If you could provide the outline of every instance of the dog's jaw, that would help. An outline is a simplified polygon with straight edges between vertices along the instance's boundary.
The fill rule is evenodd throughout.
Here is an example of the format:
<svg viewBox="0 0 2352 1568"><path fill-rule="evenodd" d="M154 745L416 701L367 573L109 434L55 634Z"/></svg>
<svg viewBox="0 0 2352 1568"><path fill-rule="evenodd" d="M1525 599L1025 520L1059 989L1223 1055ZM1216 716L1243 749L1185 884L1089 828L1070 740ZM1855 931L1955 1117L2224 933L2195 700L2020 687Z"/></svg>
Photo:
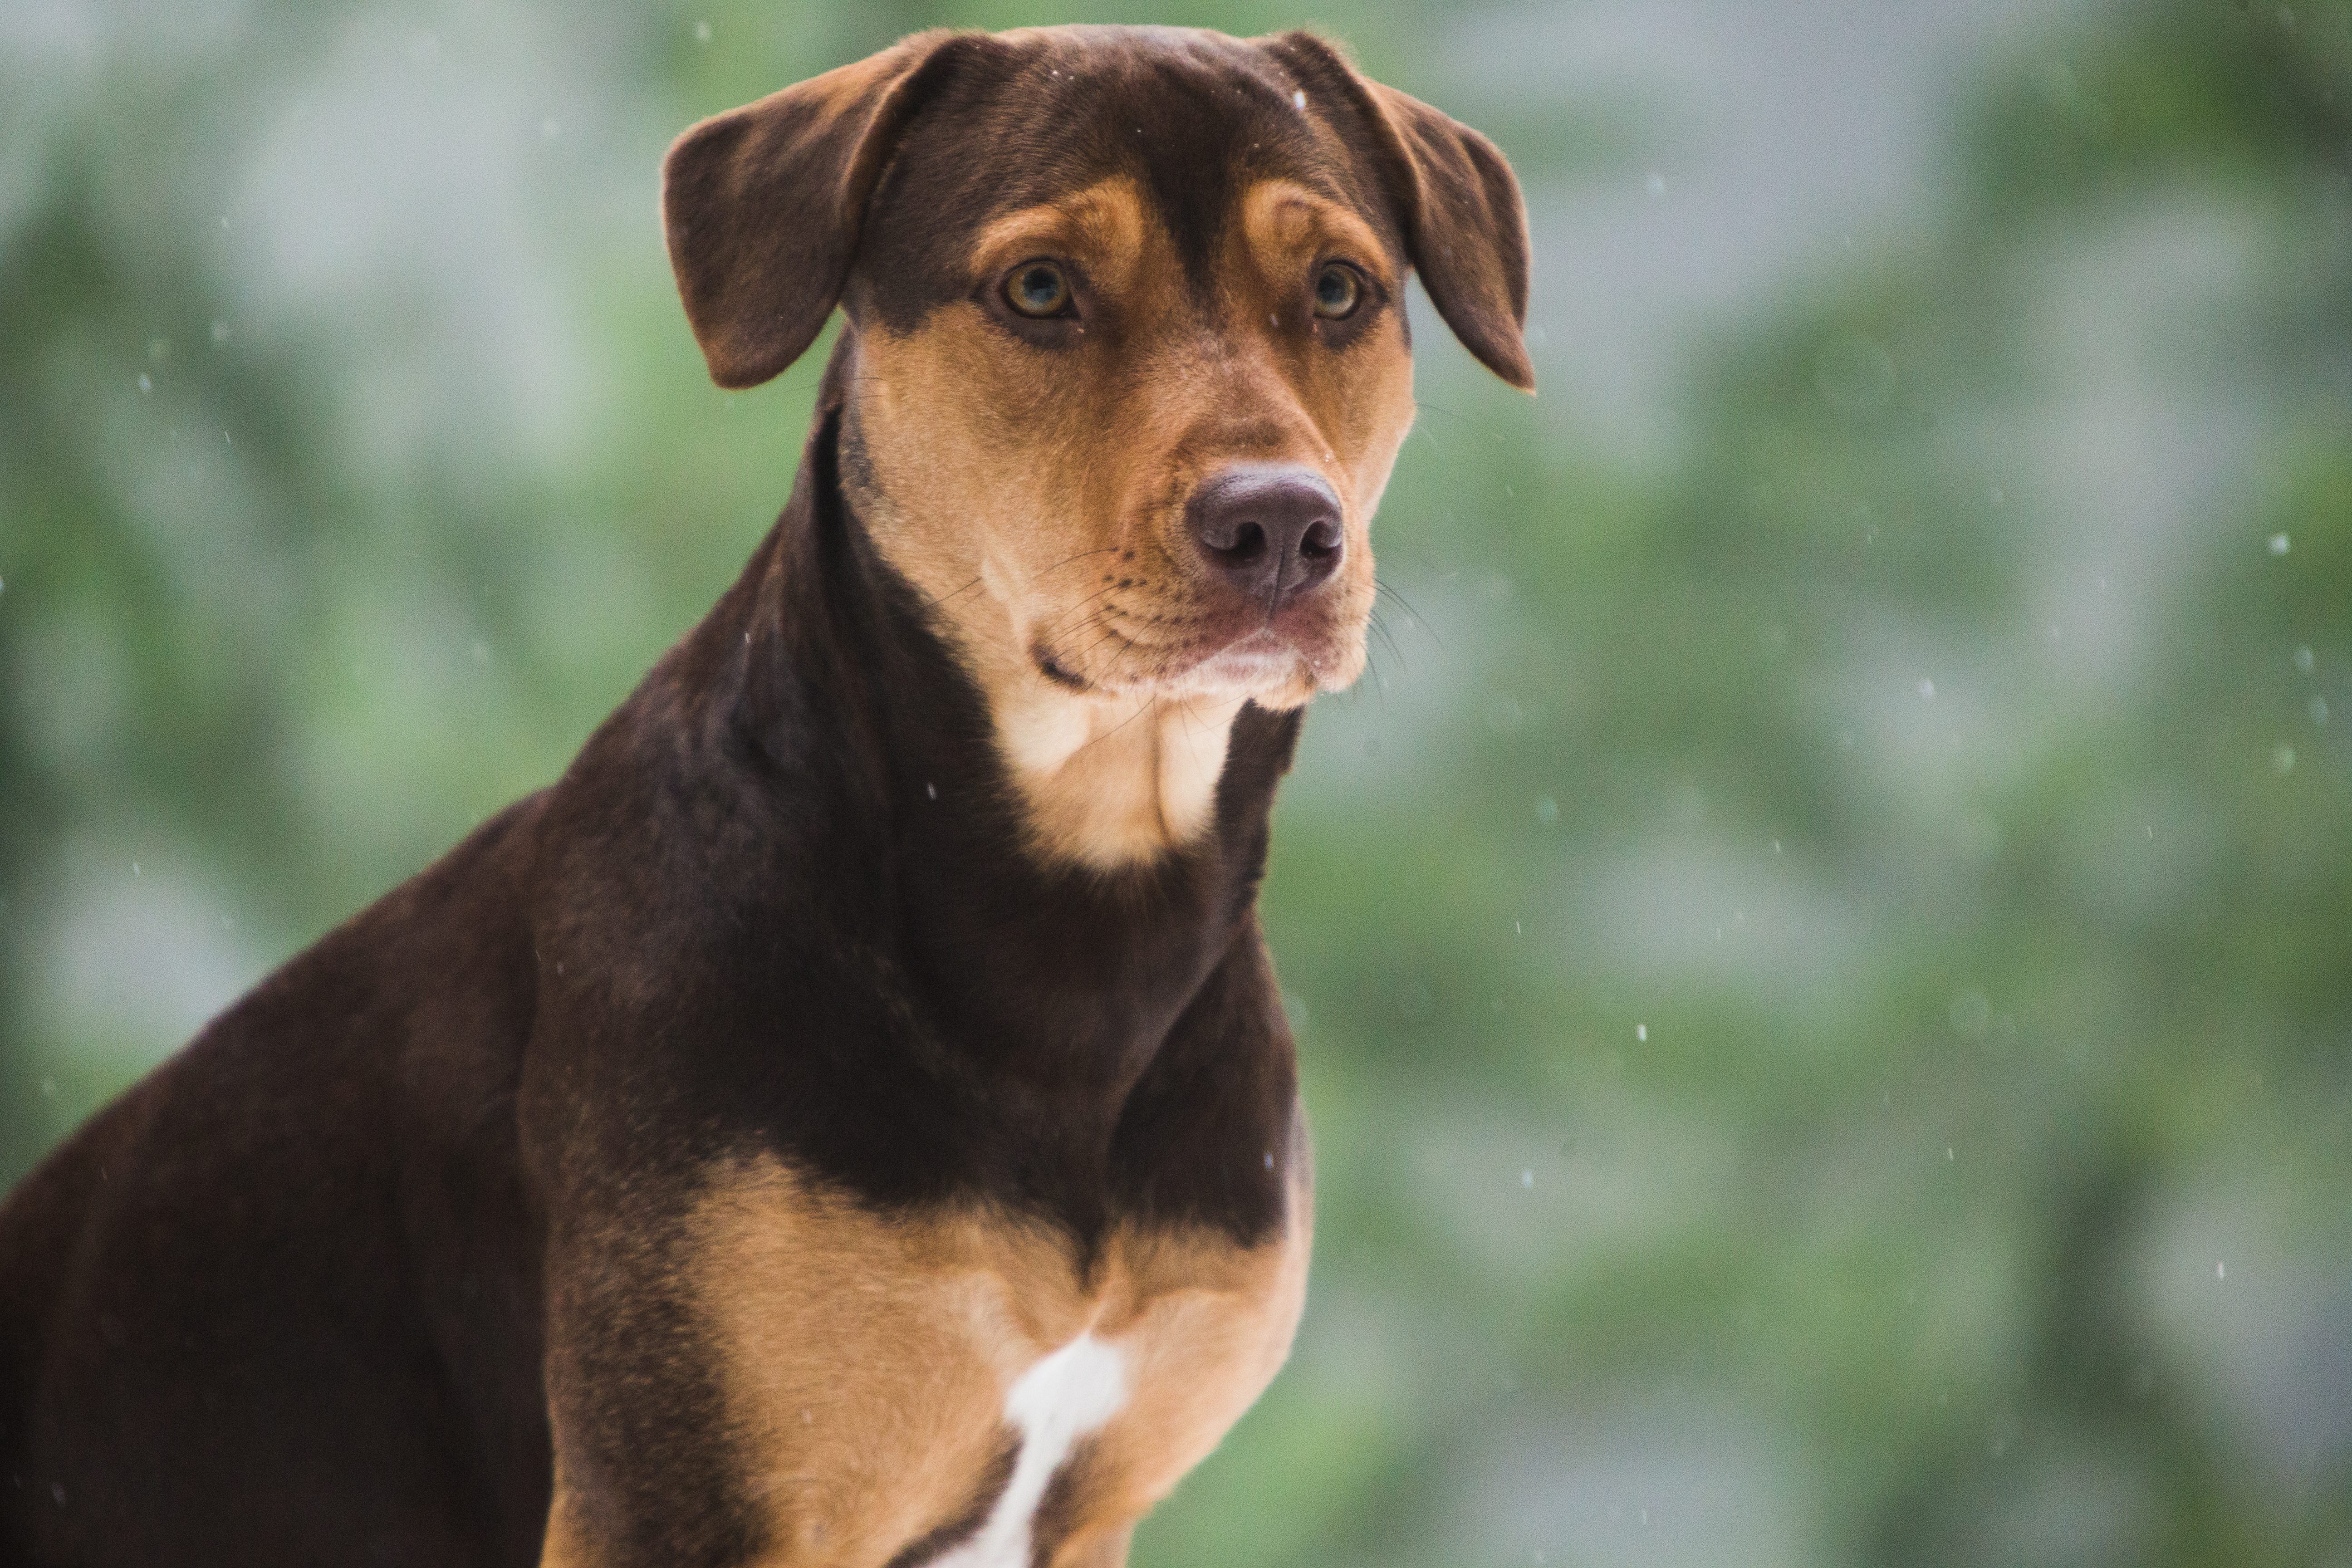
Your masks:
<svg viewBox="0 0 2352 1568"><path fill-rule="evenodd" d="M1150 862L1196 839L1209 827L1234 718L1253 697L1266 707L1297 707L1313 694L1313 680L1296 672L1254 689L1201 673L1166 685L1127 689L1072 688L1068 677L1042 668L1033 654L1034 640L996 591L986 561L974 571L903 556L892 562L930 605L933 626L979 689L990 714L1000 760L1022 798L1032 848L1045 858L1108 872ZM888 516L888 502L866 496L859 508ZM963 573L963 592L946 583Z"/></svg>

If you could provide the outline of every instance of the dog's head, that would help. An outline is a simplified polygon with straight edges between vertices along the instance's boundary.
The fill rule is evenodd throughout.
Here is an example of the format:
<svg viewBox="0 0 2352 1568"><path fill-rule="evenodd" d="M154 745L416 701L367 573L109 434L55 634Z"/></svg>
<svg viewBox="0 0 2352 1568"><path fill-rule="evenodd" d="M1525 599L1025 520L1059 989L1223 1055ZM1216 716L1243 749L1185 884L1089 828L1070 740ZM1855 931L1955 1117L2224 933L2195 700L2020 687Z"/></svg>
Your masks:
<svg viewBox="0 0 2352 1568"><path fill-rule="evenodd" d="M664 201L671 255L694 331L720 384L747 387L778 374L810 344L837 301L851 323L842 441L844 486L883 553L930 602L993 706L1016 772L1146 700L1230 712L1244 700L1288 708L1360 674L1374 588L1368 526L1414 411L1403 285L1416 268L1439 312L1476 356L1515 386L1533 383L1522 339L1528 256L1517 186L1492 144L1433 110L1360 77L1328 45L1306 33L1249 41L1189 29L1086 27L924 36L692 128L667 156Z"/></svg>

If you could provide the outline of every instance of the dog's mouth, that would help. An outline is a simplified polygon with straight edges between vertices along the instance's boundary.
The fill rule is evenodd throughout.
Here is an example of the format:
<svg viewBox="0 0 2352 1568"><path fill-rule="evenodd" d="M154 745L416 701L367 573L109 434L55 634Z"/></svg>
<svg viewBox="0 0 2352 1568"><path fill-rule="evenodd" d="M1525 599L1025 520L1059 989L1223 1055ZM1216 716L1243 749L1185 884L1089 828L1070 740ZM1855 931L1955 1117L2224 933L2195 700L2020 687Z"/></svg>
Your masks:
<svg viewBox="0 0 2352 1568"><path fill-rule="evenodd" d="M1328 639L1287 635L1270 626L1247 634L1202 658L1192 673L1203 685L1259 695L1305 684L1318 689L1333 681L1341 664L1339 650L1324 646Z"/></svg>
<svg viewBox="0 0 2352 1568"><path fill-rule="evenodd" d="M1030 659L1044 679L1074 694L1129 695L1143 691L1181 691L1302 700L1315 689L1334 689L1350 683L1361 667L1365 628L1325 604L1294 604L1267 618L1263 614L1215 617L1217 622L1188 636L1153 637L1150 618L1129 615L1133 631L1097 621L1078 647L1067 647L1041 636L1030 644ZM1161 621L1179 621L1185 617L1162 615Z"/></svg>
<svg viewBox="0 0 2352 1568"><path fill-rule="evenodd" d="M1092 689L1092 683L1065 667L1055 653L1043 643L1032 646L1031 657L1040 672L1049 680L1071 691L1083 692Z"/></svg>

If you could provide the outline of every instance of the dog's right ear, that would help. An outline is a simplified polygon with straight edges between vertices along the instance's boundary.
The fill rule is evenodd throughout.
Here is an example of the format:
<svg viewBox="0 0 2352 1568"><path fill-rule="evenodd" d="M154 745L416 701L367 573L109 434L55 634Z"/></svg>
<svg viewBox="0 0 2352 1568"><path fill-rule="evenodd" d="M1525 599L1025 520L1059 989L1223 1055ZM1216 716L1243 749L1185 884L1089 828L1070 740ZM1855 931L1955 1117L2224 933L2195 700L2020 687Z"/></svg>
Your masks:
<svg viewBox="0 0 2352 1568"><path fill-rule="evenodd" d="M935 31L913 36L888 49L698 123L677 138L664 159L662 205L667 247L687 314L715 382L727 388L752 387L780 374L814 342L843 291L868 200L906 126L971 35Z"/></svg>

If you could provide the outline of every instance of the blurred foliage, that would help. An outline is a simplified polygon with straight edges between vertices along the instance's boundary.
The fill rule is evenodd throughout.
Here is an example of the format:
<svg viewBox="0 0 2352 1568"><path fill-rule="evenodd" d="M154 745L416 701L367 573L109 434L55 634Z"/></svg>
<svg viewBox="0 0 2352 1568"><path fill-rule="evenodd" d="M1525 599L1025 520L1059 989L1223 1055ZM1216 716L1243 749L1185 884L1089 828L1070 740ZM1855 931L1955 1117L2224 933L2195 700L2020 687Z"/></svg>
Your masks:
<svg viewBox="0 0 2352 1568"><path fill-rule="evenodd" d="M1318 710L1280 815L1265 915L1298 1020L1321 1164L1317 1285L1292 1370L1141 1535L1139 1563L2352 1564L2352 35L2345 8L2172 4L2054 17L1958 79L1925 226L1727 313L1690 355L1683 448L1656 470L1576 448L1423 324L1423 416L1382 512L1383 608L1371 679ZM421 15L357 5L123 14L88 47L77 10L0 56L0 1177L10 1178L245 983L541 781L731 577L788 486L816 359L752 395L711 390L676 310L652 217L655 163L676 127L930 24L1062 20L1044 6L539 11L520 3ZM1477 99L1425 75L1442 8L1403 1L1323 11L1370 70L1499 133L1538 196L1640 139L1628 106ZM469 132L506 151L467 228L424 236L394 195L434 183ZM1180 18L1251 33L1297 18L1235 3Z"/></svg>

